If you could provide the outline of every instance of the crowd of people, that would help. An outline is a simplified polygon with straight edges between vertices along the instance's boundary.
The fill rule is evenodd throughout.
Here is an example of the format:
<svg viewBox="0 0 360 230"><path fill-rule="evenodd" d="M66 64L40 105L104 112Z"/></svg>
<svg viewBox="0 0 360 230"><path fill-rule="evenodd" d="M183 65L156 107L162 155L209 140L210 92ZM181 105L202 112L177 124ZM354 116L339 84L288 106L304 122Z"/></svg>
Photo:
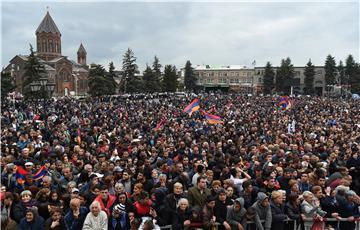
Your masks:
<svg viewBox="0 0 360 230"><path fill-rule="evenodd" d="M280 109L276 97L248 97L230 94L204 94L198 95L201 109L190 115L182 110L195 98L170 96L155 97L151 95L141 98L108 97L79 100L68 98L47 101L44 109L41 101L18 102L14 104L2 103L1 120L1 229L38 230L81 230L159 229L167 225L175 230L186 229L261 229L269 230L296 229L330 229L353 230L359 217L360 167L360 101L311 97L294 98L292 108L286 110ZM201 110L221 117L223 124L209 124ZM333 221L325 221L330 218L342 220L339 225Z"/></svg>

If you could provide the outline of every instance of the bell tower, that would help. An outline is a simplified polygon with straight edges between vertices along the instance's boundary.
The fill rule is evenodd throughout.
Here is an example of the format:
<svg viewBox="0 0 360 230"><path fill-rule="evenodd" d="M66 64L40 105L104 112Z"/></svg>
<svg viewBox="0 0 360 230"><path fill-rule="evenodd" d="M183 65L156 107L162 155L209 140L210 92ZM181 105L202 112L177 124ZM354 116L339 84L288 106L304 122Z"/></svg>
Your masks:
<svg viewBox="0 0 360 230"><path fill-rule="evenodd" d="M37 55L42 59L46 61L49 61L57 57L61 57L61 34L55 23L50 15L48 11L38 27L36 31L37 43Z"/></svg>
<svg viewBox="0 0 360 230"><path fill-rule="evenodd" d="M86 65L86 59L87 53L82 43L81 43L79 48L77 52L77 62L81 65Z"/></svg>

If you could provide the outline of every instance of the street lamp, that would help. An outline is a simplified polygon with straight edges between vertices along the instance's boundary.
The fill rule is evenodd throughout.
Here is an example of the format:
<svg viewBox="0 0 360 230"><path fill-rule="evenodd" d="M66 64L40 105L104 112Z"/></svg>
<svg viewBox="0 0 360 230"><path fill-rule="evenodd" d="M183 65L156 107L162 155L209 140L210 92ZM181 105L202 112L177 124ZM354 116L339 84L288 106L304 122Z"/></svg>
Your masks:
<svg viewBox="0 0 360 230"><path fill-rule="evenodd" d="M55 84L53 83L49 83L47 78L48 77L44 76L40 78L39 81L32 82L30 85L30 88L32 92L37 92L41 91L42 88L43 90L43 104L44 116L45 126L47 123L47 118L46 113L47 115L46 104L46 100L49 93L49 97L51 97L52 93L53 93L55 88Z"/></svg>

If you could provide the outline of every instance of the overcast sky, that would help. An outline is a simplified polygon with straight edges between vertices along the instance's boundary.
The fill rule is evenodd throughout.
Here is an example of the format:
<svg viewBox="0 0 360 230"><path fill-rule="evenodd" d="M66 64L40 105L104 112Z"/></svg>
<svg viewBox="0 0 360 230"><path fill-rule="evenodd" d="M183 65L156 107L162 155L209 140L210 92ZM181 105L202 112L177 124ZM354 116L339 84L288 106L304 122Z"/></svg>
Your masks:
<svg viewBox="0 0 360 230"><path fill-rule="evenodd" d="M326 55L331 54L338 60L344 60L350 52L359 62L359 4L357 0L345 2L330 1L304 1L300 2L266 1L248 2L244 1L212 2L123 2L119 1L107 2L94 1L80 2L39 1L35 2L25 1L2 1L1 10L2 39L1 58L2 67L6 66L11 58L18 54L29 54L29 43L36 47L35 31L46 13L46 6L62 34L62 54L76 61L76 52L82 40L88 54L88 63L98 63L108 66L109 61L113 61L117 69L121 69L122 57L129 46L134 52L141 71L147 63L151 64L156 54L162 65L173 64L180 68L184 66L186 61L190 60L194 66L203 64L218 65L243 65L250 66L254 59L259 67L270 61L274 66L279 65L282 58L290 56L295 66L304 66L310 57L315 65L323 65Z"/></svg>

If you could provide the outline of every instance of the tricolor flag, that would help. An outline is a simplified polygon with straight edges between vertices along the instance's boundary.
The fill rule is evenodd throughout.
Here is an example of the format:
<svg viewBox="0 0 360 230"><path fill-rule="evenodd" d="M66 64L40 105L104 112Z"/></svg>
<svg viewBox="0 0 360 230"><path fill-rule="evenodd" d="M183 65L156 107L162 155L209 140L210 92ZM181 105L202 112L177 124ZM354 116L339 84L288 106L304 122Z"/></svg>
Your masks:
<svg viewBox="0 0 360 230"><path fill-rule="evenodd" d="M220 116L213 115L208 113L204 111L203 112L203 113L206 119L209 124L223 124L224 122L222 121Z"/></svg>
<svg viewBox="0 0 360 230"><path fill-rule="evenodd" d="M199 99L197 98L195 98L183 111L187 113L191 116L193 112L194 112L200 109L199 103L200 103Z"/></svg>
<svg viewBox="0 0 360 230"><path fill-rule="evenodd" d="M280 96L279 103L279 107L284 110L287 110L291 108L293 103L292 102L287 96L282 96L281 98Z"/></svg>
<svg viewBox="0 0 360 230"><path fill-rule="evenodd" d="M47 171L45 166L42 166L38 171L33 177L33 180L37 181L41 179L46 175Z"/></svg>
<svg viewBox="0 0 360 230"><path fill-rule="evenodd" d="M21 185L25 183L26 177L29 173L29 172L25 170L22 166L16 166L16 182L17 180L18 184L22 184Z"/></svg>

